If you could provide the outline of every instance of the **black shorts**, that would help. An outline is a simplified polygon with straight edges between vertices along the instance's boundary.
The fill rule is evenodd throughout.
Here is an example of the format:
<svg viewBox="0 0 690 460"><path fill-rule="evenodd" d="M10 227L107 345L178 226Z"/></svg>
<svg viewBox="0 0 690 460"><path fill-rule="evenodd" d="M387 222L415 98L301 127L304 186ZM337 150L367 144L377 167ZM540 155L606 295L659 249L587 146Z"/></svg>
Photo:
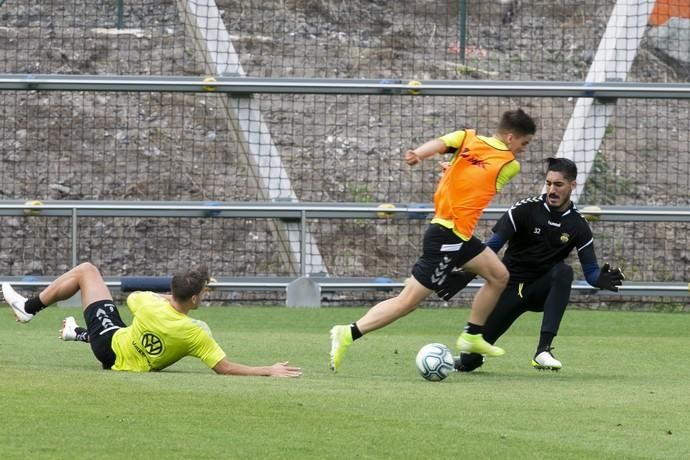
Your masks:
<svg viewBox="0 0 690 460"><path fill-rule="evenodd" d="M104 369L109 369L115 364L115 354L111 348L112 337L117 330L126 326L120 317L119 312L112 300L102 300L90 304L84 311L84 316L86 323L89 340L92 351L95 356L102 364Z"/></svg>
<svg viewBox="0 0 690 460"><path fill-rule="evenodd" d="M473 236L470 240L464 241L450 229L438 224L430 224L425 233L423 240L423 254L417 261L412 270L412 274L416 280L429 289L437 291L443 286L450 272L455 268L459 268L481 253L486 247L480 240Z"/></svg>

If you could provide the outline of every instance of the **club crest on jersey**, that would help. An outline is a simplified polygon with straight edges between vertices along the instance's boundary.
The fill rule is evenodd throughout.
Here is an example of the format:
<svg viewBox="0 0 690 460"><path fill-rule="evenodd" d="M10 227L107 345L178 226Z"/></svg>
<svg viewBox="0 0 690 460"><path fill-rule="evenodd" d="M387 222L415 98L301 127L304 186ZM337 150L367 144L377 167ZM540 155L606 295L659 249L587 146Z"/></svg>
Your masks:
<svg viewBox="0 0 690 460"><path fill-rule="evenodd" d="M570 235L567 233L562 233L560 237L560 240L562 244L566 244L568 243L570 239Z"/></svg>

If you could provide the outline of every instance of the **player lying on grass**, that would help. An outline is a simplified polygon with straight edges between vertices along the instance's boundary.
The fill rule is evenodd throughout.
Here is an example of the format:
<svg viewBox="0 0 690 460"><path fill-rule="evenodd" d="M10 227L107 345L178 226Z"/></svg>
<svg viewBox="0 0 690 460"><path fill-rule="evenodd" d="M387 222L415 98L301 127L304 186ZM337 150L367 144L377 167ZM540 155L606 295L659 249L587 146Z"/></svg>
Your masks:
<svg viewBox="0 0 690 460"><path fill-rule="evenodd" d="M221 348L213 338L208 327L204 322L190 317L188 313L198 307L207 290L207 285L210 279L206 268L202 267L173 275L171 286L172 295L162 295L151 292L134 292L127 297L127 305L134 316L130 327L124 324L114 303L111 294L98 269L90 263L82 263L59 277L36 296L28 299L19 294L7 283L2 283L2 293L19 323L27 323L41 310L58 301L68 299L80 291L86 324L86 329L78 327L73 316L64 320L60 333L61 339L89 342L96 358L101 362L104 369L141 372L162 370L187 356L197 357L218 374L245 376L297 377L301 375L300 368L288 366L286 361L267 366L253 367L229 361Z"/></svg>
<svg viewBox="0 0 690 460"><path fill-rule="evenodd" d="M508 242L503 261L510 274L510 279L495 308L489 316L484 327L484 339L493 344L504 334L517 318L527 311L543 312L539 341L531 365L538 369L560 370L563 364L553 356L552 343L557 333L569 300L573 278L573 269L563 261L575 248L588 284L602 289L617 291L625 277L619 268L610 270L608 263L600 268L597 262L591 229L570 200L572 191L576 187L577 167L572 161L564 158L548 158L547 162L546 193L540 196L523 199L511 207L493 227L493 235L486 244L497 253ZM456 282L447 284L448 289L437 294L447 301L468 284L476 275L467 271L460 271L453 274ZM455 364L457 370L467 372L474 370L483 364L485 358L479 353L462 353Z"/></svg>
<svg viewBox="0 0 690 460"><path fill-rule="evenodd" d="M404 288L399 295L375 305L360 319L349 325L336 325L330 330L331 346L329 365L334 372L338 371L346 350L352 343L363 335L381 328L410 313L431 293L444 289L453 267L464 267L481 276L487 281L474 297L469 318L463 333L458 337L457 346L462 351L497 356L504 354L504 350L488 343L482 338L483 325L508 281L508 272L497 256L472 234L481 214L498 191L519 172L520 167L515 157L527 147L536 131L535 121L522 109L504 112L493 137L478 136L473 130L459 130L430 141L405 153L405 160L411 166L440 153L454 153L453 157L437 186L434 196L435 215L425 233L423 241L423 253L412 269L412 276L406 280Z"/></svg>

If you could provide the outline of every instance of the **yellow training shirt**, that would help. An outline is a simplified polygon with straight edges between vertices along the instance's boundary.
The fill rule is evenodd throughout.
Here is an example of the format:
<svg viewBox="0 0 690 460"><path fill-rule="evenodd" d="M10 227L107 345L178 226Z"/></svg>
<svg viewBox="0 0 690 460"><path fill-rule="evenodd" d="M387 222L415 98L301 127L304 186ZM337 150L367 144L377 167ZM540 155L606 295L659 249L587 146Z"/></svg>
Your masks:
<svg viewBox="0 0 690 460"><path fill-rule="evenodd" d="M175 310L166 298L153 292L134 292L127 297L127 305L133 315L133 322L129 327L118 329L113 336L111 346L117 358L112 370L141 372L162 370L186 356L193 356L202 360L211 369L225 357L225 353L213 339L209 328L203 321L197 320Z"/></svg>

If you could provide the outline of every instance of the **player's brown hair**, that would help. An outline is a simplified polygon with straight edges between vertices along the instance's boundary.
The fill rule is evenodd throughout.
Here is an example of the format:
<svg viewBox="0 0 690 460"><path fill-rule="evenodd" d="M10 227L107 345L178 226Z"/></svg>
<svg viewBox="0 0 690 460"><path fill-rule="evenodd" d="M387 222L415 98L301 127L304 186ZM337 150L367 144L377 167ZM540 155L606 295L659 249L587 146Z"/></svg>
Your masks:
<svg viewBox="0 0 690 460"><path fill-rule="evenodd" d="M173 297L179 300L185 301L190 299L192 296L200 294L201 292L210 280L209 272L206 266L199 266L199 267L186 271L176 273L173 277L171 283L171 289Z"/></svg>
<svg viewBox="0 0 690 460"><path fill-rule="evenodd" d="M504 112L501 117L498 127L498 133L506 133L511 132L520 136L532 135L536 133L536 123L529 115L520 108L519 109Z"/></svg>

